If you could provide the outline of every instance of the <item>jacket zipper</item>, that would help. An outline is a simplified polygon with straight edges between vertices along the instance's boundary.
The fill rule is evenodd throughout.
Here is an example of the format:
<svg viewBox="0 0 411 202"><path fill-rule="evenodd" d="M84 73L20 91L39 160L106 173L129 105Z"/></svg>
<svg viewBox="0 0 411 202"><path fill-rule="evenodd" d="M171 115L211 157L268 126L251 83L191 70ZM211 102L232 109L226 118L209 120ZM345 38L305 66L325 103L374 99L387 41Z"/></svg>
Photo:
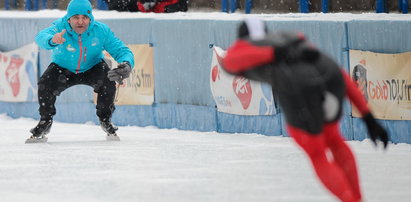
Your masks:
<svg viewBox="0 0 411 202"><path fill-rule="evenodd" d="M84 47L84 62L86 62L87 52L87 47Z"/></svg>
<svg viewBox="0 0 411 202"><path fill-rule="evenodd" d="M78 39L79 45L79 50L80 50L78 62L76 72L76 74L79 73L81 62L83 52L82 49L83 49L82 46L82 39L80 34Z"/></svg>

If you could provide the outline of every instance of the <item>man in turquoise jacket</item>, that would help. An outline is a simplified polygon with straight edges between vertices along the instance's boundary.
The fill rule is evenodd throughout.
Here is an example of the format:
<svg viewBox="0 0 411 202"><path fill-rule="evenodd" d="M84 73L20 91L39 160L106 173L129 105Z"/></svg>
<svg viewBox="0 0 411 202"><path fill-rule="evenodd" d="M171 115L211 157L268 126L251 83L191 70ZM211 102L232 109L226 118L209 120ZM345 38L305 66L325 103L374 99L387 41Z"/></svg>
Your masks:
<svg viewBox="0 0 411 202"><path fill-rule="evenodd" d="M48 141L45 135L49 133L53 121L53 117L56 113L55 105L56 97L66 89L79 84L87 85L91 86L98 95L96 109L96 113L99 118L102 129L108 134L107 139L120 140L116 134L117 127L111 123L111 117L115 108L114 103L116 88L116 82L122 83L123 79L128 77L134 64L134 58L133 54L127 46L119 39L114 34L107 25L95 21L92 12L92 7L89 0L72 0L67 7L67 14L63 17L53 22L51 26L39 32L35 39L36 43L42 48L52 50L52 61L39 80L38 85L38 94L39 110L41 118L37 126L29 131L33 134L26 142ZM119 63L118 67L111 69L104 61L103 49L105 50Z"/></svg>

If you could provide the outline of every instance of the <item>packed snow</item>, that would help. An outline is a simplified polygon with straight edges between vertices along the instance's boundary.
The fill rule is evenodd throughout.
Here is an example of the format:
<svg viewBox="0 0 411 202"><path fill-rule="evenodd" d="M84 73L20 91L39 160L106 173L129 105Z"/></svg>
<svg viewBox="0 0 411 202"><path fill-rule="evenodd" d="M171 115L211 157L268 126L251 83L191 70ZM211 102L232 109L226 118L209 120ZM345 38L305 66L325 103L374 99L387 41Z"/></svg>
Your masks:
<svg viewBox="0 0 411 202"><path fill-rule="evenodd" d="M254 134L227 134L212 132L183 131L174 129L159 129L152 127L138 127L132 126L120 127L118 133L121 138L120 142L105 142L105 134L98 126L91 123L75 124L55 122L53 126L47 143L25 144L24 142L30 135L29 130L38 123L30 118L13 119L3 114L0 117L0 183L0 194L2 202L28 201L33 202L70 202L74 201L97 202L133 202L140 201L161 202L202 202L230 201L243 202L270 201L293 202L328 202L337 201L318 181L304 154L289 137L277 137ZM411 198L411 145L407 144L390 145L387 151L375 148L371 141L348 141L357 157L360 174L361 183L366 201L379 202L393 201L398 202L408 202Z"/></svg>

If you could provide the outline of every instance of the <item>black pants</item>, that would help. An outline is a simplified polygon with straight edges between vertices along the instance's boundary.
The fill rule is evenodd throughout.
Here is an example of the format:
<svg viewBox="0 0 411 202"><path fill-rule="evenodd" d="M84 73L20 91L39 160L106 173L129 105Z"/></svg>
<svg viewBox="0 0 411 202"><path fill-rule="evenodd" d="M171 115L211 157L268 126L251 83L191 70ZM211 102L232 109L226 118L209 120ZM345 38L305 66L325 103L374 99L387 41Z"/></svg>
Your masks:
<svg viewBox="0 0 411 202"><path fill-rule="evenodd" d="M107 74L110 69L106 63L102 61L86 72L76 74L53 63L51 63L41 77L38 83L38 94L39 110L41 119L51 119L56 113L55 103L56 101L56 97L65 90L73 86L81 84L91 86L98 95L97 98L96 113L100 120L110 119L115 109L114 102L116 89L115 82L108 79Z"/></svg>

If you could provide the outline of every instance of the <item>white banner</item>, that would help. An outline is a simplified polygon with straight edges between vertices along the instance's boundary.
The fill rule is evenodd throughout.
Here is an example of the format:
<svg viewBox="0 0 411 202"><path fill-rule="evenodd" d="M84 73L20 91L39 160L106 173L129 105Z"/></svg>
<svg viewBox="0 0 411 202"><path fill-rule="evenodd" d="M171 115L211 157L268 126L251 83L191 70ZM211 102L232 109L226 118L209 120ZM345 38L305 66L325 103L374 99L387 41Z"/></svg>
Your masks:
<svg viewBox="0 0 411 202"><path fill-rule="evenodd" d="M210 74L210 85L214 100L216 101L218 111L232 114L245 115L272 115L276 113L271 86L267 84L247 79L241 76L236 76L229 74L222 69L221 64L221 59L225 56L225 51L218 47L213 47L213 55Z"/></svg>
<svg viewBox="0 0 411 202"><path fill-rule="evenodd" d="M349 50L350 64L350 71L352 79L356 82L362 92L373 112L376 118L390 120L411 120L411 52L400 53L396 54L387 54L356 50ZM362 117L354 108L352 113L354 117Z"/></svg>
<svg viewBox="0 0 411 202"><path fill-rule="evenodd" d="M38 46L34 43L33 43L9 52L0 52L0 100L8 102L18 102L37 101L37 78L38 50Z"/></svg>

